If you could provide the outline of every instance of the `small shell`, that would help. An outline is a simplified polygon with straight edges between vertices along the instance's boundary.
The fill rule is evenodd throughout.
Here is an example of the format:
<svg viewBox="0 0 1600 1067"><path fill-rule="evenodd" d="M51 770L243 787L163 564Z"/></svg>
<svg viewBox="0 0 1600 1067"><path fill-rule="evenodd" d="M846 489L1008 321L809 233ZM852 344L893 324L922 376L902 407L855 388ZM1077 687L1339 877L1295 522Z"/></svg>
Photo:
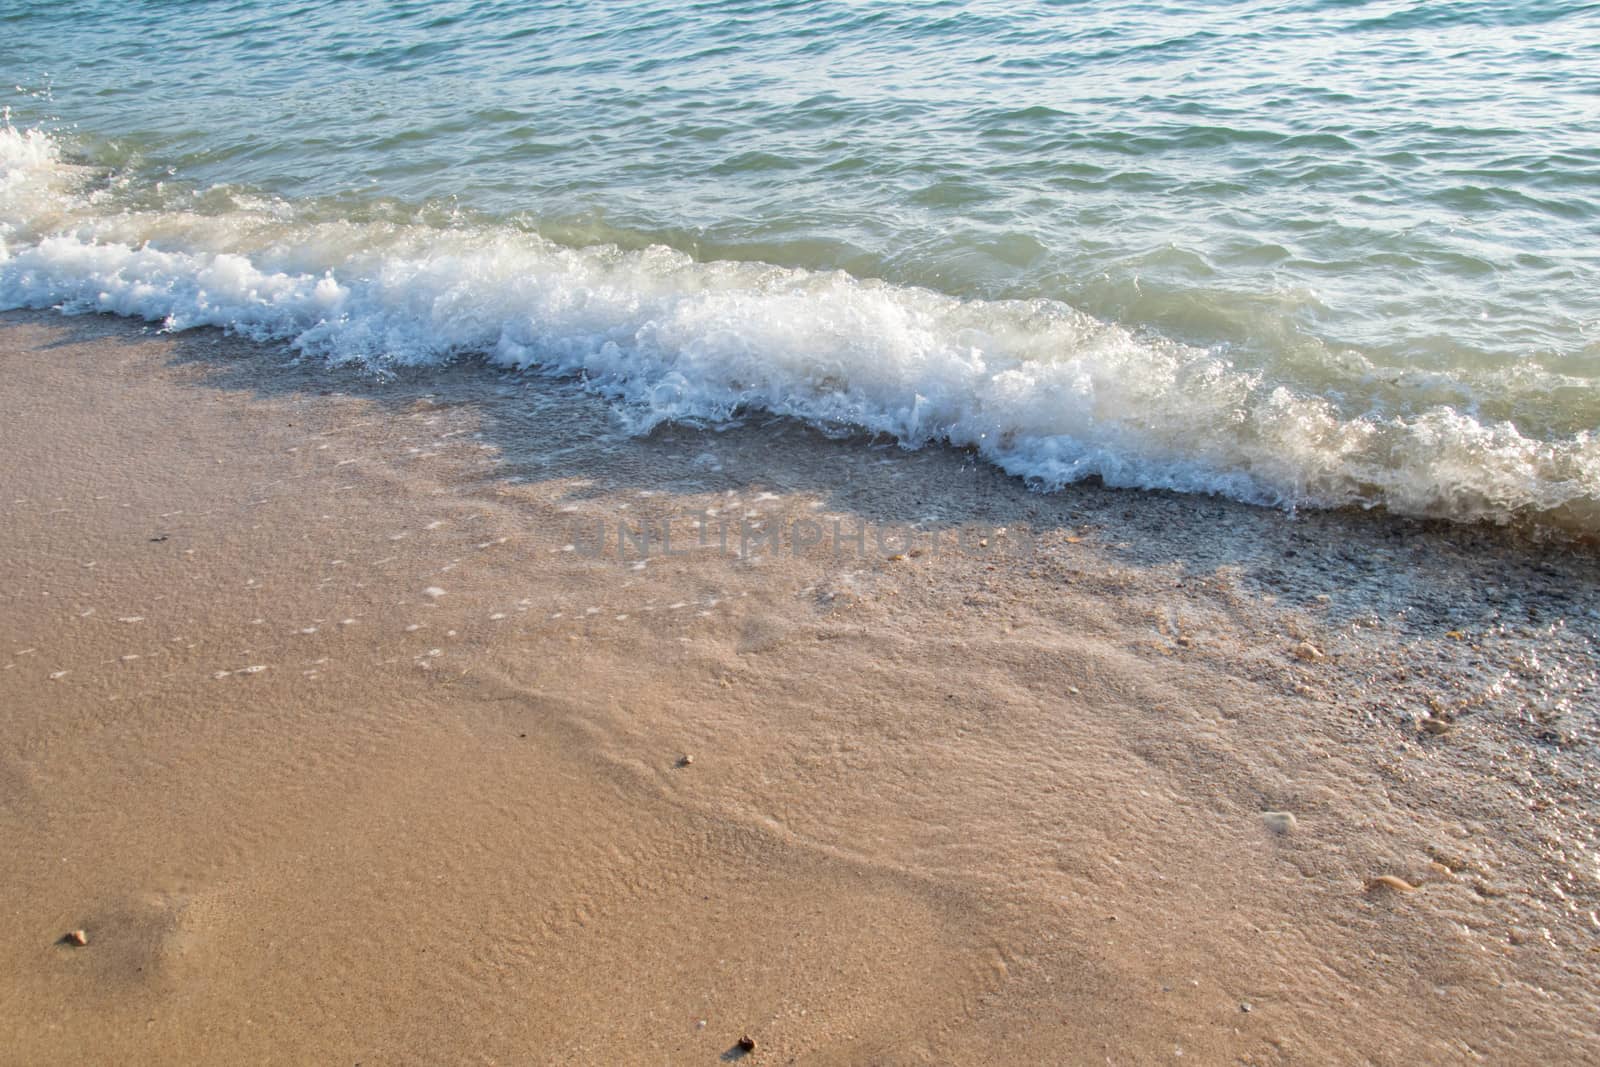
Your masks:
<svg viewBox="0 0 1600 1067"><path fill-rule="evenodd" d="M1368 879L1365 884L1365 889L1369 892L1380 889L1385 889L1397 892L1407 893L1416 891L1417 887L1398 877L1391 875L1380 875Z"/></svg>

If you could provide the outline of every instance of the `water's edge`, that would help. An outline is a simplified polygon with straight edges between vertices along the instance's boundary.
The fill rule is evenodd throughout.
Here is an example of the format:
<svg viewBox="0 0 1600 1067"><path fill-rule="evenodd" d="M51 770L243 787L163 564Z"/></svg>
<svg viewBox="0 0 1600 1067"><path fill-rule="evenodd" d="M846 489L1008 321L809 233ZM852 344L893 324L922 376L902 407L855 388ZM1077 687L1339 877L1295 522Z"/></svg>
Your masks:
<svg viewBox="0 0 1600 1067"><path fill-rule="evenodd" d="M668 421L716 426L753 410L794 417L826 429L888 434L909 448L938 442L973 450L1003 470L1047 491L1090 477L1114 486L1213 494L1280 508L1380 507L1407 516L1518 525L1585 536L1600 530L1600 444L1587 432L1547 441L1523 435L1510 421L1484 422L1448 404L1358 411L1235 363L1225 349L1195 347L1097 319L1059 301L968 298L846 274L746 262L704 261L667 248L572 247L500 225L309 219L293 202L240 195L143 206L105 170L70 163L60 139L43 132L0 127L0 307L104 311L160 322L170 330L212 325L256 339L283 341L306 356L373 367L423 366L478 352L499 366L575 377L612 401L627 427L640 434Z"/></svg>

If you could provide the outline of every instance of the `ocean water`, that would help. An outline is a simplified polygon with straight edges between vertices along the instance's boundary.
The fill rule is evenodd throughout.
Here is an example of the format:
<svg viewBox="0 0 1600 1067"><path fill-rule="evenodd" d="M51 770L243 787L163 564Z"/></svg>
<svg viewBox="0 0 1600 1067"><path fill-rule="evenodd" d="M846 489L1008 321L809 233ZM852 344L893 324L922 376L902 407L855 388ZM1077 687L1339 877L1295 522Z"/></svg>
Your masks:
<svg viewBox="0 0 1600 1067"><path fill-rule="evenodd" d="M706 3L5 2L0 17L0 306L110 312L288 342L308 357L392 368L480 355L521 369L580 377L640 433L670 419L719 426L757 411L793 415L830 430L889 433L907 446L964 446L1048 491L1091 476L1115 485L1213 493L1277 507L1381 506L1402 513L1600 535L1600 4L1563 0L1008 3L835 0Z"/></svg>

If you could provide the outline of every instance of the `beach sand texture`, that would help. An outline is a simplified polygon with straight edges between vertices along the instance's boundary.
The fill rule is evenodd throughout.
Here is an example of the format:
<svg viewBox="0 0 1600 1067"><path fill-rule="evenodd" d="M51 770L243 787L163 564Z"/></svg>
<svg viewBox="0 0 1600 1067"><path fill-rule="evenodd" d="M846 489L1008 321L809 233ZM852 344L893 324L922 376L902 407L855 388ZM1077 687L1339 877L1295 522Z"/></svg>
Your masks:
<svg viewBox="0 0 1600 1067"><path fill-rule="evenodd" d="M1288 514L1203 498L1080 487L1040 496L960 452L830 440L792 422L760 419L724 432L667 427L642 440L618 433L604 403L561 382L462 364L391 379L291 363L288 352L204 331L170 336L120 320L15 312L1 316L0 739L0 1062L9 1063L1172 1062L1600 1062L1600 893L1597 889L1596 562L1592 550L1368 515ZM713 508L735 543L617 551L616 530ZM743 523L827 532L820 543L737 554ZM610 532L604 555L579 542L596 527Z"/></svg>

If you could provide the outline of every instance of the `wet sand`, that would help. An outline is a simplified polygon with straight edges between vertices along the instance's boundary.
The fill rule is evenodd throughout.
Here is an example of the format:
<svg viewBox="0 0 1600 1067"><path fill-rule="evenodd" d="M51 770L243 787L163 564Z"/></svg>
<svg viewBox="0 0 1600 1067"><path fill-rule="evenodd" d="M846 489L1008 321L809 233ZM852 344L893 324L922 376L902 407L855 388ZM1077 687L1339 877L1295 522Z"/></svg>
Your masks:
<svg viewBox="0 0 1600 1067"><path fill-rule="evenodd" d="M1172 1062L1599 1062L1600 936L1596 555L1593 550L1368 515L1288 515L1206 499L1085 487L1039 496L960 453L829 438L783 420L626 438L601 402L564 383L463 364L390 378L292 363L290 353L205 331L170 336L119 319L0 316L5 482L0 508L0 1063Z"/></svg>

